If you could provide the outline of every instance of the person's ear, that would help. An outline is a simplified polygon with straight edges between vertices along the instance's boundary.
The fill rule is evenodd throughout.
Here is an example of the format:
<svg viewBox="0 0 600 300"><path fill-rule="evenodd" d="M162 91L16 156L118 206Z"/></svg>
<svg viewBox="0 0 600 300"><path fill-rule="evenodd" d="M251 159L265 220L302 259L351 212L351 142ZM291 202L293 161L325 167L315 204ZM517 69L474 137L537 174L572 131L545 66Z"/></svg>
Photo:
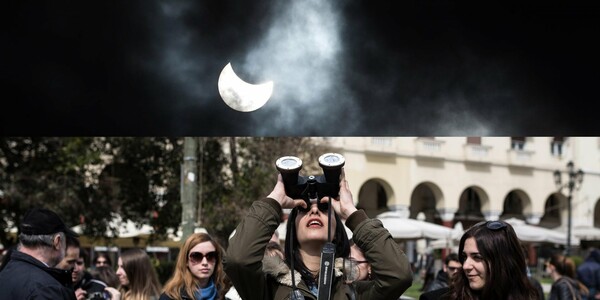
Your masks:
<svg viewBox="0 0 600 300"><path fill-rule="evenodd" d="M62 238L60 234L56 234L54 237L53 241L53 245L56 250L60 250L61 245L62 241Z"/></svg>

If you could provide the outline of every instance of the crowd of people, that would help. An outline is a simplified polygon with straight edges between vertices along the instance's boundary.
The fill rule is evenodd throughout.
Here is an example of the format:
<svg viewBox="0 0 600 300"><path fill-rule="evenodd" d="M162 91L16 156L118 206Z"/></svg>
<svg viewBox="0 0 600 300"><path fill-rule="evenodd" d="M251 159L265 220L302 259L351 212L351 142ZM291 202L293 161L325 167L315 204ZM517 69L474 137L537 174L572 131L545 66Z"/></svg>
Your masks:
<svg viewBox="0 0 600 300"><path fill-rule="evenodd" d="M338 198L325 197L313 202L290 198L286 193L281 174L271 193L263 199L255 201L232 235L226 250L208 233L194 233L187 238L180 249L171 277L162 285L147 253L142 249L128 249L120 252L115 264L106 253L98 253L91 262L92 266L85 267L90 255L79 244L79 237L52 210L33 208L25 214L19 226L19 245L7 254L0 266L0 300L25 299L78 299L142 300L223 299L323 299L323 289L328 299L398 299L413 284L413 272L407 257L380 221L367 216L364 211L356 208L346 180L342 171ZM545 299L541 285L531 277L527 264L527 254L510 224L502 221L483 221L468 228L460 239L458 252L446 255L442 268L424 287L420 299ZM600 299L600 251L594 249L578 269L571 258L557 254L550 257L546 264L546 270L553 281L549 295L549 300ZM290 209L284 246L279 243L277 232L284 209ZM322 258L328 253L332 255L332 265ZM347 236L345 226L352 231L352 239Z"/></svg>

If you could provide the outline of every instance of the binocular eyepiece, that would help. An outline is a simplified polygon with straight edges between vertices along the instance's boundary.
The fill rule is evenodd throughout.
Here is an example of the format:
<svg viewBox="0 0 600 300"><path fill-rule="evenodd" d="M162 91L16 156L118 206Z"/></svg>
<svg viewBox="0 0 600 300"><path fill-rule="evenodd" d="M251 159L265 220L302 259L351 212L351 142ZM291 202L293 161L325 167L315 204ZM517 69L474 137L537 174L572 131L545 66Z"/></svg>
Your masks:
<svg viewBox="0 0 600 300"><path fill-rule="evenodd" d="M276 167L282 176L285 188L286 195L293 199L302 199L306 201L309 206L313 202L323 197L328 196L334 198L338 196L339 192L339 185L341 170L345 163L345 159L341 154L335 153L327 153L320 156L318 160L320 166L323 171L323 175L316 175L304 176L298 175L301 169L303 164L300 158L293 156L288 156L280 157L276 162Z"/></svg>

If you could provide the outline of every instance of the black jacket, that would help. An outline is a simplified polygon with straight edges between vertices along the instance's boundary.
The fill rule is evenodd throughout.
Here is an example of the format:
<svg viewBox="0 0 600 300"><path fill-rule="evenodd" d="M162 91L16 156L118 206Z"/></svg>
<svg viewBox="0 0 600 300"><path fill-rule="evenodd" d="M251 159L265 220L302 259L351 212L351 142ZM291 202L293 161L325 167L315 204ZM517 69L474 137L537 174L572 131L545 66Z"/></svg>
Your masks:
<svg viewBox="0 0 600 300"><path fill-rule="evenodd" d="M10 300L19 299L19 300L36 299L61 300L59 299L75 300L75 295L74 290L70 287L72 283L71 272L69 271L48 267L33 257L19 251L13 251L10 260L4 269L0 273L0 300Z"/></svg>
<svg viewBox="0 0 600 300"><path fill-rule="evenodd" d="M419 300L428 300L443 299L443 295L450 291L450 289L447 284L445 285L447 286L436 289L430 290L426 292L421 294ZM544 300L544 296L543 289L540 283L536 280L530 277L530 281L533 286L538 290L538 299L543 300Z"/></svg>
<svg viewBox="0 0 600 300"><path fill-rule="evenodd" d="M564 276L553 283L551 289L549 296L549 300L577 300L582 299L581 292L578 283L574 279Z"/></svg>
<svg viewBox="0 0 600 300"><path fill-rule="evenodd" d="M435 279L429 284L425 291L427 292L443 288L448 286L448 277L447 273L442 270L440 270L437 275Z"/></svg>
<svg viewBox="0 0 600 300"><path fill-rule="evenodd" d="M180 291L182 300L194 300L192 297L188 296L187 292L183 289ZM159 300L175 300L168 296L163 292L160 296Z"/></svg>
<svg viewBox="0 0 600 300"><path fill-rule="evenodd" d="M448 286L429 291L421 294L419 298L419 300L432 300L443 299L443 295L449 292L450 290L451 289Z"/></svg>
<svg viewBox="0 0 600 300"><path fill-rule="evenodd" d="M538 300L544 300L545 298L544 292L541 283L536 279L534 277L528 276L528 278L533 287L538 291Z"/></svg>

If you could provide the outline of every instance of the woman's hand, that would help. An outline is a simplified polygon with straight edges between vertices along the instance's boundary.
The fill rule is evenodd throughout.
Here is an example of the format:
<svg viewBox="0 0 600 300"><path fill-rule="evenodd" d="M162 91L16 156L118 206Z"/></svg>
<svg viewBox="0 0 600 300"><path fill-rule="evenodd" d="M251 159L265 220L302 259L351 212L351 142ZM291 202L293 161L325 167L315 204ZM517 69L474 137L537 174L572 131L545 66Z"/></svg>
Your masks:
<svg viewBox="0 0 600 300"><path fill-rule="evenodd" d="M301 199L297 199L295 200L287 196L285 192L285 187L282 178L281 174L278 174L278 179L276 184L273 190L267 197L276 200L280 204L282 208L293 208L297 206L301 206L305 208L308 206L305 201Z"/></svg>
<svg viewBox="0 0 600 300"><path fill-rule="evenodd" d="M75 296L77 300L85 300L87 296L87 292L81 288L78 288L75 292Z"/></svg>
<svg viewBox="0 0 600 300"><path fill-rule="evenodd" d="M343 167L340 178L340 184L339 197L336 199L332 199L332 204L335 211L340 217L344 221L353 213L357 210L354 204L353 198L349 188L348 182L345 178L345 172ZM320 202L327 202L329 199L329 197L323 197Z"/></svg>
<svg viewBox="0 0 600 300"><path fill-rule="evenodd" d="M105 291L109 292L111 295L111 300L120 300L121 298L121 293L116 289L112 287L105 287Z"/></svg>

